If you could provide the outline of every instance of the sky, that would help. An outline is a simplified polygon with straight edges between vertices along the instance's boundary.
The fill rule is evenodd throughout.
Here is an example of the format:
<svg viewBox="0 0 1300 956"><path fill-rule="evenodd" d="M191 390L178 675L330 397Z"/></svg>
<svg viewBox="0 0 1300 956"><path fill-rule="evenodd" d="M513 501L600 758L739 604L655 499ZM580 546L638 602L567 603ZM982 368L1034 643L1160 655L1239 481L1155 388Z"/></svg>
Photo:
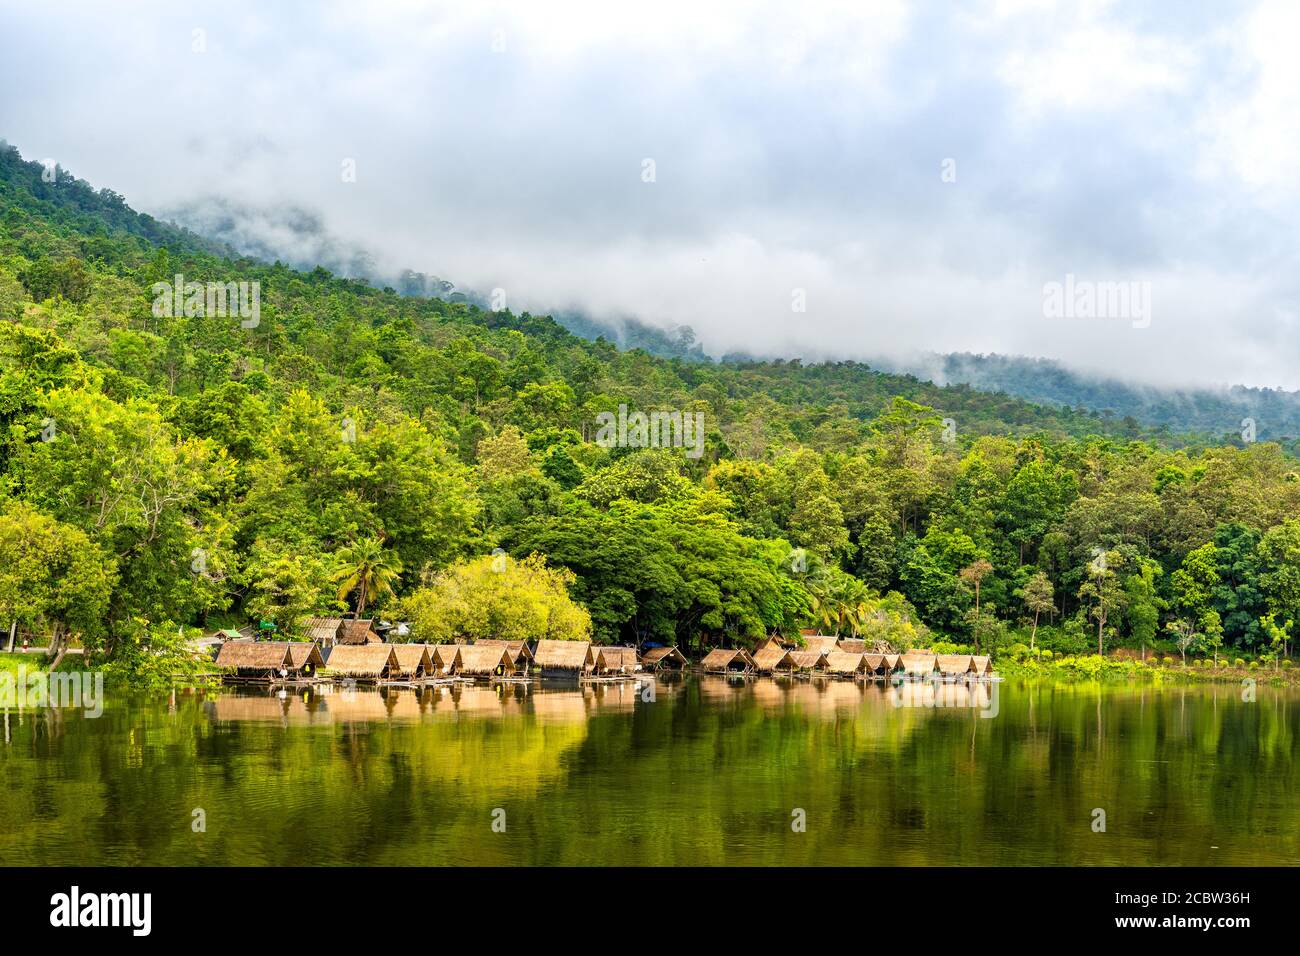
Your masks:
<svg viewBox="0 0 1300 956"><path fill-rule="evenodd" d="M290 258L323 255L321 234L368 252L379 272L415 268L485 294L498 288L513 311L581 310L597 318L632 316L657 326L690 325L706 349L813 359L901 357L917 352L997 352L1054 358L1083 371L1162 385L1237 383L1300 389L1300 3L1181 0L1135 4L1041 0L820 3L353 3L22 3L0 0L0 139L124 196L135 209L205 225L219 209L235 235Z"/></svg>

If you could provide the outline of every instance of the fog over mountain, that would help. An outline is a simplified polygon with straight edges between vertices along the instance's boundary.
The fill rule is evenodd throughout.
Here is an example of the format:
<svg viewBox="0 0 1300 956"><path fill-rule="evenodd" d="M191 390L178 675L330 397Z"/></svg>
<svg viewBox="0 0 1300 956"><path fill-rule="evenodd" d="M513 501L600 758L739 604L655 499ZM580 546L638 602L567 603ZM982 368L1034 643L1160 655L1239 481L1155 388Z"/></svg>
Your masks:
<svg viewBox="0 0 1300 956"><path fill-rule="evenodd" d="M900 361L923 352L1044 356L1093 375L1158 385L1300 387L1297 160L1300 156L1300 61L1292 52L1300 10L1287 2L1121 4L1040 0L991 0L961 4L876 2L851 15L820 3L764 6L672 3L624 10L577 4L579 15L559 18L537 4L397 4L378 12L341 2L308 6L217 4L183 12L159 1L133 4L131 17L88 3L62 4L54 32L47 7L0 7L0 80L10 92L0 111L0 133L29 156L52 159L92 182L113 184L135 208L178 220L256 254L384 280L412 270L482 296L500 288L509 308L673 329L689 326L708 352ZM1136 283L1151 297L1148 317L1045 318L1044 287L1071 278L1085 284Z"/></svg>

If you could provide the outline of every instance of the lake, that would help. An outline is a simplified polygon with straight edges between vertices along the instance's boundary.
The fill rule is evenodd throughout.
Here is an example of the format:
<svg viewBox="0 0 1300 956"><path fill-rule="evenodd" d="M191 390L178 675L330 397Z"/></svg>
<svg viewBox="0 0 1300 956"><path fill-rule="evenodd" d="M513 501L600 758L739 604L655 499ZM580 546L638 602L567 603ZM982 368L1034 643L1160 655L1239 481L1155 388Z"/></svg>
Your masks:
<svg viewBox="0 0 1300 956"><path fill-rule="evenodd" d="M96 720L74 710L7 711L0 755L0 864L231 865L767 864L912 865L993 864L1295 864L1300 862L1300 693L1261 686L1252 702L1238 685L1145 686L1008 682L979 688L909 688L906 697L883 685L674 675L647 686L466 686L413 690L181 691L159 698L110 698Z"/></svg>

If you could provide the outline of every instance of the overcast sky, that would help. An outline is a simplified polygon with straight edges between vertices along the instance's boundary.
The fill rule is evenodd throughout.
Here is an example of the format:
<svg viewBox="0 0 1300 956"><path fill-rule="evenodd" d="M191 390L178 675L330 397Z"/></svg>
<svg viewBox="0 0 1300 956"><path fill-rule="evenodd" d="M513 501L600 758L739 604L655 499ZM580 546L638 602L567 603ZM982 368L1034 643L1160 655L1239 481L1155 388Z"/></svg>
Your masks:
<svg viewBox="0 0 1300 956"><path fill-rule="evenodd" d="M288 205L315 213L328 232L370 249L381 267L422 269L474 290L504 289L513 310L567 308L693 327L710 352L746 350L805 357L865 357L916 350L1005 352L1057 358L1077 367L1166 384L1235 382L1300 388L1300 4L1179 1L1136 4L1002 0L966 3L714 3L224 3L34 4L0 0L0 134L31 159L51 159L155 215L225 200L253 213L243 225L253 236ZM1150 317L1050 318L1044 314L1044 285L1073 281L1149 283ZM289 247L297 237L284 229L269 236Z"/></svg>

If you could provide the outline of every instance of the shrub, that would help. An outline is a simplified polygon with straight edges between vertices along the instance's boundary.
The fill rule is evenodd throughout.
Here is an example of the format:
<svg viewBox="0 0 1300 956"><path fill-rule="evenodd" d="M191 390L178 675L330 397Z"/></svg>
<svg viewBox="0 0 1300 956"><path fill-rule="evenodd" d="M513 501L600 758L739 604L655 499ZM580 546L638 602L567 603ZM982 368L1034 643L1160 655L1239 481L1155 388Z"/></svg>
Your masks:
<svg viewBox="0 0 1300 956"><path fill-rule="evenodd" d="M1259 668L1259 661L1253 660L1249 662L1248 669L1255 670Z"/></svg>
<svg viewBox="0 0 1300 956"><path fill-rule="evenodd" d="M1237 668L1242 668L1246 666L1246 663L1244 659L1239 657L1233 661L1233 666Z"/></svg>
<svg viewBox="0 0 1300 956"><path fill-rule="evenodd" d="M1017 660L1024 658L1029 653L1029 649L1027 645L1018 642L1012 645L1008 650L1008 655Z"/></svg>
<svg viewBox="0 0 1300 956"><path fill-rule="evenodd" d="M1281 667L1284 669L1290 669L1294 666L1294 662L1289 659L1284 659L1281 663Z"/></svg>

